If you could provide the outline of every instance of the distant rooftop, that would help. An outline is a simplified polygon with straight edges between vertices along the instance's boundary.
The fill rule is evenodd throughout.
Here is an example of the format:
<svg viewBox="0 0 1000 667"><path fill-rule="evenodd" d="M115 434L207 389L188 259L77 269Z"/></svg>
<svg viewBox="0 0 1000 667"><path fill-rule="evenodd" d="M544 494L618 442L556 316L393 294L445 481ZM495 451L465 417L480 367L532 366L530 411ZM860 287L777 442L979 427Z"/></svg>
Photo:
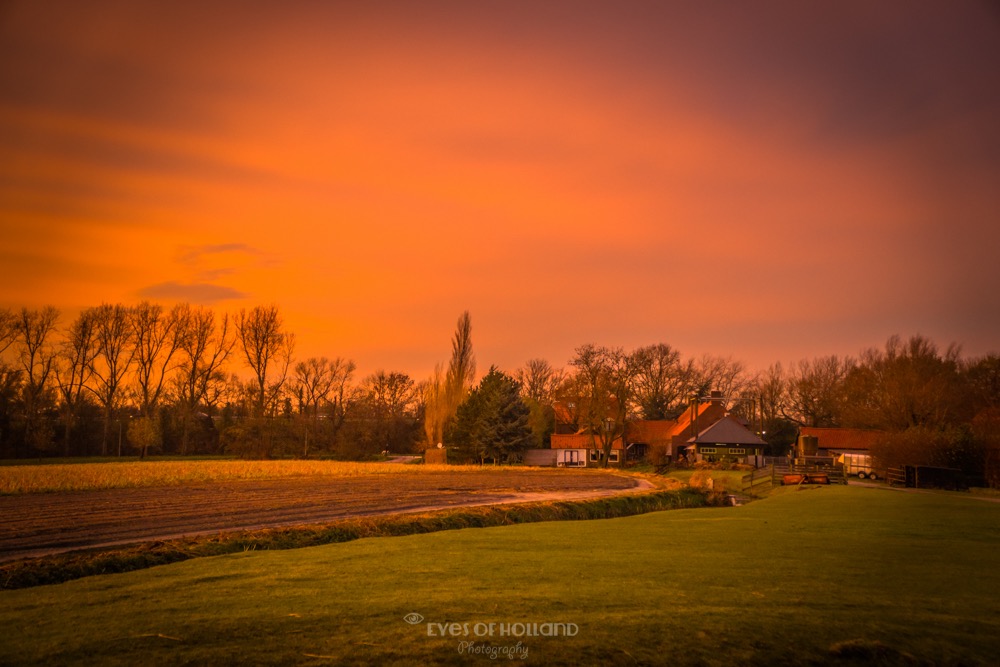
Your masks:
<svg viewBox="0 0 1000 667"><path fill-rule="evenodd" d="M820 427L801 427L800 436L811 436L817 438L817 447L823 449L866 450L870 449L876 440L882 435L882 431L863 429Z"/></svg>

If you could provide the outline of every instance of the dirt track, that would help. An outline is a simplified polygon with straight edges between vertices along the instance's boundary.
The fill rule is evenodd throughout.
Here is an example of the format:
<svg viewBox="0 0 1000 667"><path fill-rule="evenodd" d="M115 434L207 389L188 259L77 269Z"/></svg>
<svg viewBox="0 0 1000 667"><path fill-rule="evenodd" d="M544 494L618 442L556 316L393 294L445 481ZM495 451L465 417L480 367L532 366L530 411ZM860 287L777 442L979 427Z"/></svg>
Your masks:
<svg viewBox="0 0 1000 667"><path fill-rule="evenodd" d="M634 478L590 471L546 470L498 474L487 472L422 472L409 475L350 477L305 477L255 481L237 481L164 487L0 496L0 561L81 549L266 527L317 524L353 516L415 512L459 506L595 497L647 487Z"/></svg>

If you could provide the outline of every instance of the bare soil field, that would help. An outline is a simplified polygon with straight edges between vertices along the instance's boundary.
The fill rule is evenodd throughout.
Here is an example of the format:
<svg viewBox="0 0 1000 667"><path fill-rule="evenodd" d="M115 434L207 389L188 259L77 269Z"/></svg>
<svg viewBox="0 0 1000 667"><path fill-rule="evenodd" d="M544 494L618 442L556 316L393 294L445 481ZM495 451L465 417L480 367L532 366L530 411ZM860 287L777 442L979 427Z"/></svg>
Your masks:
<svg viewBox="0 0 1000 667"><path fill-rule="evenodd" d="M590 498L648 488L641 480L605 472L558 470L527 470L499 475L488 471L434 472L416 471L412 474L353 477L302 477L267 480L241 480L147 488L132 488L0 496L0 561L85 549L268 527L319 524L349 517L416 512L453 507L530 501Z"/></svg>

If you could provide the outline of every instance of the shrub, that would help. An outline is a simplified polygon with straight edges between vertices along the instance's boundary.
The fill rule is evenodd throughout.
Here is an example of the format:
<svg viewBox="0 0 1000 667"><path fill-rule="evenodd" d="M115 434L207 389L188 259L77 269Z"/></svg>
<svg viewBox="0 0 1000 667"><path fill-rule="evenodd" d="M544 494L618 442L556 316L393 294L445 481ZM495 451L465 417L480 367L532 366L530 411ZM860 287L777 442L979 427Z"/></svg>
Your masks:
<svg viewBox="0 0 1000 667"><path fill-rule="evenodd" d="M872 455L881 467L899 467L905 465L915 465L957 468L970 475L982 476L985 466L986 452L980 440L974 437L972 429L965 427L957 427L945 429L922 427L914 427L901 431L885 433L872 445Z"/></svg>

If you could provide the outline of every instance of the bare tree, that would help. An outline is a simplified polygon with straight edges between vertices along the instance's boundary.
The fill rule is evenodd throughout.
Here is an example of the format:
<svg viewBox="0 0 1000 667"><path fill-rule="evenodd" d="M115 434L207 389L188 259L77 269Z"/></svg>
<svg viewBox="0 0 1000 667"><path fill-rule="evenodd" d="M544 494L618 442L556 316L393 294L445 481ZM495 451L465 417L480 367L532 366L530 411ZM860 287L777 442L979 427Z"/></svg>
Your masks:
<svg viewBox="0 0 1000 667"><path fill-rule="evenodd" d="M368 412L369 424L362 439L369 442L369 453L392 451L408 451L419 433L415 411L419 395L419 391L411 378L405 373L380 370L366 378L362 384L362 392Z"/></svg>
<svg viewBox="0 0 1000 667"><path fill-rule="evenodd" d="M727 400L731 401L746 394L752 386L753 378L748 374L743 362L731 358L705 354L694 365L693 376L695 380L692 385L694 392L698 397L708 395L711 390L719 391Z"/></svg>
<svg viewBox="0 0 1000 667"><path fill-rule="evenodd" d="M634 397L644 419L659 420L670 418L682 409L689 395L691 382L693 375L693 362L681 362L680 353L667 344L661 343L640 348L632 352L632 361L635 367L634 388Z"/></svg>
<svg viewBox="0 0 1000 667"><path fill-rule="evenodd" d="M182 431L180 454L186 454L190 443L190 434L195 414L201 405L214 405L227 381L223 368L236 341L230 329L230 318L224 313L218 321L213 311L202 307L194 308L184 304L183 311L178 314L178 347L180 359L174 376L173 383L182 417Z"/></svg>
<svg viewBox="0 0 1000 667"><path fill-rule="evenodd" d="M353 361L338 358L331 360L323 358L310 358L295 365L296 388L300 404L300 413L307 423L304 434L303 457L308 457L310 435L315 436L318 426L321 408L332 404L335 410L334 421L340 416L339 423L329 424L334 432L343 422L343 415L345 410L344 401L348 385L356 367Z"/></svg>
<svg viewBox="0 0 1000 667"><path fill-rule="evenodd" d="M251 416L255 419L246 426L250 429L243 438L242 446L250 445L252 441L256 443L256 456L269 458L279 439L289 433L276 421L291 362L295 336L284 330L284 324L277 307L272 305L268 307L258 306L249 311L242 309L236 319L236 332L237 348L253 374L252 384Z"/></svg>
<svg viewBox="0 0 1000 667"><path fill-rule="evenodd" d="M525 366L515 372L514 379L520 384L521 394L524 398L532 400L541 405L551 404L555 399L555 395L565 376L562 370L553 368L547 360L536 358L526 362Z"/></svg>
<svg viewBox="0 0 1000 667"><path fill-rule="evenodd" d="M761 421L774 421L780 419L787 404L787 380L781 363L777 362L770 365L767 370L756 376L752 393Z"/></svg>
<svg viewBox="0 0 1000 667"><path fill-rule="evenodd" d="M845 381L854 365L853 360L832 355L811 360L800 360L795 368L790 372L788 380L788 403L783 415L801 425L821 427L839 426L846 399Z"/></svg>
<svg viewBox="0 0 1000 667"><path fill-rule="evenodd" d="M278 399L286 380L294 346L294 335L283 330L283 321L276 306L263 307L258 306L249 311L241 310L237 317L236 326L237 341L246 363L253 373L255 382L255 416L260 417L275 413Z"/></svg>
<svg viewBox="0 0 1000 667"><path fill-rule="evenodd" d="M353 374L356 369L353 361L347 360L335 371L336 377L333 387L328 398L328 414L331 425L331 434L333 438L337 438L346 421L348 415L357 401L360 390L352 385ZM339 361L339 357L335 362Z"/></svg>
<svg viewBox="0 0 1000 667"><path fill-rule="evenodd" d="M380 370L367 377L364 383L364 390L368 398L377 411L389 417L402 417L412 410L416 394L416 389L413 381L407 374L399 372L388 372Z"/></svg>
<svg viewBox="0 0 1000 667"><path fill-rule="evenodd" d="M58 356L55 373L62 403L64 434L64 455L69 456L73 428L84 401L85 390L93 372L93 363L98 352L96 332L96 314L94 309L86 309L80 313L69 329Z"/></svg>
<svg viewBox="0 0 1000 667"><path fill-rule="evenodd" d="M338 358L331 362L327 357L318 358L312 357L296 364L294 370L296 388L300 404L300 412L312 416L318 416L321 406L328 401L338 376L343 374L342 368L348 375L354 371L354 363Z"/></svg>
<svg viewBox="0 0 1000 667"><path fill-rule="evenodd" d="M751 394L756 413L753 419L758 424L761 437L774 447L789 444L792 425L785 416L788 405L788 380L781 363L777 362L756 377Z"/></svg>
<svg viewBox="0 0 1000 667"><path fill-rule="evenodd" d="M978 411L989 409L1000 409L1000 354L992 353L984 356L965 361L962 367L964 381L969 386L970 400Z"/></svg>
<svg viewBox="0 0 1000 667"><path fill-rule="evenodd" d="M131 321L134 333L136 390L139 411L145 418L151 418L160 400L176 354L182 341L182 336L187 324L184 320L191 313L186 304L175 306L169 313L165 313L162 305L143 302L133 309Z"/></svg>
<svg viewBox="0 0 1000 667"><path fill-rule="evenodd" d="M94 310L96 339L98 351L91 365L92 377L94 384L93 390L104 410L104 425L101 452L103 456L107 456L111 425L115 410L119 407L124 381L135 356L134 335L129 308L121 304L103 304Z"/></svg>
<svg viewBox="0 0 1000 667"><path fill-rule="evenodd" d="M582 405L580 411L581 426L588 429L602 453L602 465L607 467L614 442L623 436L629 414L629 407L632 400L632 388L635 370L631 357L620 348L597 347L591 343L577 348L576 355L571 363L576 369L576 384L580 393L579 400Z"/></svg>
<svg viewBox="0 0 1000 667"><path fill-rule="evenodd" d="M12 310L8 309L0 309L0 357L14 343L18 336L18 318Z"/></svg>
<svg viewBox="0 0 1000 667"><path fill-rule="evenodd" d="M969 408L961 382L959 346L952 344L942 354L934 342L917 334L904 342L899 336L890 337L883 351L873 348L864 352L845 380L847 407L844 417L845 425L896 430L918 427L937 428L972 419L965 411Z"/></svg>
<svg viewBox="0 0 1000 667"><path fill-rule="evenodd" d="M60 311L48 306L38 310L22 309L16 323L17 340L20 348L19 358L24 380L22 388L22 396L25 414L25 444L44 447L51 442L51 432L43 422L41 414L55 358L55 354L50 336L55 330Z"/></svg>
<svg viewBox="0 0 1000 667"><path fill-rule="evenodd" d="M0 450L7 443L10 430L11 417L15 409L16 398L21 384L21 370L4 359L4 354L17 339L17 316L14 311L5 308L0 310Z"/></svg>
<svg viewBox="0 0 1000 667"><path fill-rule="evenodd" d="M520 396L529 409L529 424L532 431L535 447L549 447L551 434L556 430L556 413L555 406L561 389L567 378L566 373L561 369L554 369L547 360L536 358L528 361L523 368L517 370L513 376L519 387Z"/></svg>

